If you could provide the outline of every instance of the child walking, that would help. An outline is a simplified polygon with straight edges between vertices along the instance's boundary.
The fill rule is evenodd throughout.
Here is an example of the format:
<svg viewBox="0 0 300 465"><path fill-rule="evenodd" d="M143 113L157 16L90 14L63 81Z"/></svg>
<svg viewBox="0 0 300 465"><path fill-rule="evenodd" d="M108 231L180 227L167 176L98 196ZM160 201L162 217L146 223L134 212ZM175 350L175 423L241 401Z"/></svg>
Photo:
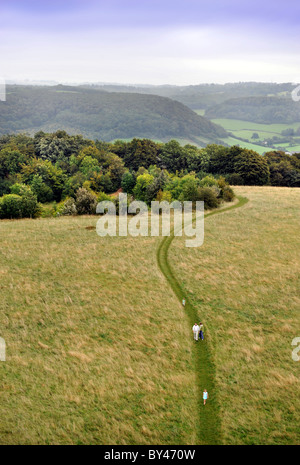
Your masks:
<svg viewBox="0 0 300 465"><path fill-rule="evenodd" d="M208 400L208 393L206 389L205 389L203 393L204 406L206 403L207 398Z"/></svg>
<svg viewBox="0 0 300 465"><path fill-rule="evenodd" d="M204 331L203 324L201 323L199 323L200 338L202 340L204 340L203 329Z"/></svg>

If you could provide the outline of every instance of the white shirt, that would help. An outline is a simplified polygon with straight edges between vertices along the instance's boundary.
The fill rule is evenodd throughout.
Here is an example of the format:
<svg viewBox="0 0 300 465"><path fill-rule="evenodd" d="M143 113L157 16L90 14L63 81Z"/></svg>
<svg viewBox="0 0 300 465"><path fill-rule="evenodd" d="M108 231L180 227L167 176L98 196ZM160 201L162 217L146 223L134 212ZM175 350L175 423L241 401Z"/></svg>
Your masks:
<svg viewBox="0 0 300 465"><path fill-rule="evenodd" d="M194 325L193 328L193 332L199 332L200 330L199 325Z"/></svg>

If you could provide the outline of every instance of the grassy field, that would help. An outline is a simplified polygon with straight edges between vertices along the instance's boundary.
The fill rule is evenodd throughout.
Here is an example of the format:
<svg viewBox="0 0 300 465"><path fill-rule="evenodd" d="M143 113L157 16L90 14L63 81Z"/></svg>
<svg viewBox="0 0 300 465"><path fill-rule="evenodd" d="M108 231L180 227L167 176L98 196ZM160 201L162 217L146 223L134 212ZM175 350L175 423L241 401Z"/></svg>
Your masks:
<svg viewBox="0 0 300 465"><path fill-rule="evenodd" d="M7 347L7 361L0 363L1 380L0 397L0 443L5 444L184 444L196 443L197 418L190 413L196 409L197 398L194 366L192 362L191 330L179 304L157 266L156 253L160 238L100 238L95 233L96 217L60 218L1 222L0 269L1 283L0 320L1 336L5 339Z"/></svg>
<svg viewBox="0 0 300 465"><path fill-rule="evenodd" d="M216 394L220 408L222 442L228 444L295 444L300 442L299 412L300 408L300 364L292 360L292 340L299 335L300 244L299 227L300 189L260 187L241 187L235 189L237 193L248 198L250 202L241 208L206 219L204 245L197 249L187 249L182 238L175 238L169 251L169 261L188 299L197 311L198 319L204 321L206 338L216 370Z"/></svg>
<svg viewBox="0 0 300 465"><path fill-rule="evenodd" d="M255 144L255 140L251 140L253 133L257 133L259 137L257 140L261 142L275 136L282 137L281 132L282 131L289 128L296 130L300 127L300 122L285 124L262 124L240 120L222 118L220 119L213 119L212 122L221 126L227 131L232 133L232 136L223 139L224 142L229 145L235 145L237 144L248 149L254 150L259 153L262 154L267 151L274 150L267 146L262 146ZM281 143L274 146L286 147L287 150L294 151L300 150L300 145L293 146L289 143ZM194 111L201 116L205 116L205 111L202 109ZM245 142L236 138L242 138L247 139L251 142Z"/></svg>
<svg viewBox="0 0 300 465"><path fill-rule="evenodd" d="M172 282L165 279L157 263L157 255L162 238L100 238L95 233L96 217L82 217L11 221L1 221L0 258L1 293L0 334L7 343L7 361L1 363L0 444L185 444L208 443L245 444L293 444L299 442L299 363L292 361L292 340L299 335L299 225L300 189L241 187L236 192L249 199L247 205L206 218L204 245L197 249L185 248L183 238L175 238L167 252L174 277L187 300L187 313L183 310ZM206 339L201 347L192 341L191 318L203 319ZM208 387L210 398L205 411L200 398L204 384Z"/></svg>
<svg viewBox="0 0 300 465"><path fill-rule="evenodd" d="M272 150L273 148L260 146L255 144L255 140L251 141L252 136L254 132L258 134L259 138L257 140L262 142L266 139L272 138L273 136L282 137L281 132L282 131L289 128L296 130L300 127L300 122L288 124L262 124L239 120L229 119L215 119L211 121L220 125L233 134L233 136L223 140L230 145L238 143L240 146L257 151L258 153L262 154L266 151ZM287 150L295 151L299 150L299 146L293 146L289 143L280 143L279 146L288 148ZM247 139L252 143L247 143L234 138L236 137Z"/></svg>
<svg viewBox="0 0 300 465"><path fill-rule="evenodd" d="M262 155L263 154L268 151L274 150L273 149L267 146L261 146L254 144L242 141L233 137L228 137L221 140L230 146L237 145L247 149L253 150Z"/></svg>

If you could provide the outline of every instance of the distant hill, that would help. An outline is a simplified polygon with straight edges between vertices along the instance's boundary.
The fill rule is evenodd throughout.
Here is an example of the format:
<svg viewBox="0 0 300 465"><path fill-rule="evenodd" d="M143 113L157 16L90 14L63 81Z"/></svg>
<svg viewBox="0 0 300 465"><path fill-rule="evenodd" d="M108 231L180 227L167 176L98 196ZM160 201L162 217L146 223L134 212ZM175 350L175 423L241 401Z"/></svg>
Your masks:
<svg viewBox="0 0 300 465"><path fill-rule="evenodd" d="M180 102L192 109L208 108L213 105L219 104L227 100L234 98L257 97L282 96L284 95L289 96L295 85L291 83L283 83L279 84L275 83L243 82L238 83L216 84L204 84L185 86L162 85L160 86L146 86L95 84L86 87L109 92L117 92L153 94L171 98Z"/></svg>
<svg viewBox="0 0 300 465"><path fill-rule="evenodd" d="M135 93L107 92L101 89L67 86L14 86L7 87L7 102L0 102L0 134L16 132L27 132L32 133L42 130L46 132L51 132L61 129L73 134L81 134L87 137L109 141L116 139L129 139L135 137L150 138L164 141L174 138L185 139L199 143L216 142L227 134L223 128L214 124L207 119L196 114L190 109L181 103L165 97Z"/></svg>
<svg viewBox="0 0 300 465"><path fill-rule="evenodd" d="M236 119L261 123L292 123L300 121L300 102L294 102L291 97L287 98L273 97L250 97L248 98L241 98L231 99L217 105L213 106L206 110L205 116L212 119L216 118L227 118Z"/></svg>

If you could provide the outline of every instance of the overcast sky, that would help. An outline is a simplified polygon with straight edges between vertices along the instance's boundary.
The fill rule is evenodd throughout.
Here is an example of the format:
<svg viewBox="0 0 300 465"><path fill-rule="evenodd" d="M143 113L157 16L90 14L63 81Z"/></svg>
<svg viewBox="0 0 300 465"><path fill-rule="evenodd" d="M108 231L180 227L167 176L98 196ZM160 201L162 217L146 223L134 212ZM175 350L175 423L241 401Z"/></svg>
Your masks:
<svg viewBox="0 0 300 465"><path fill-rule="evenodd" d="M0 0L0 76L9 79L55 80L61 82L107 82L186 85L208 82L220 83L242 81L300 82L299 49L300 1L293 0L131 0Z"/></svg>

